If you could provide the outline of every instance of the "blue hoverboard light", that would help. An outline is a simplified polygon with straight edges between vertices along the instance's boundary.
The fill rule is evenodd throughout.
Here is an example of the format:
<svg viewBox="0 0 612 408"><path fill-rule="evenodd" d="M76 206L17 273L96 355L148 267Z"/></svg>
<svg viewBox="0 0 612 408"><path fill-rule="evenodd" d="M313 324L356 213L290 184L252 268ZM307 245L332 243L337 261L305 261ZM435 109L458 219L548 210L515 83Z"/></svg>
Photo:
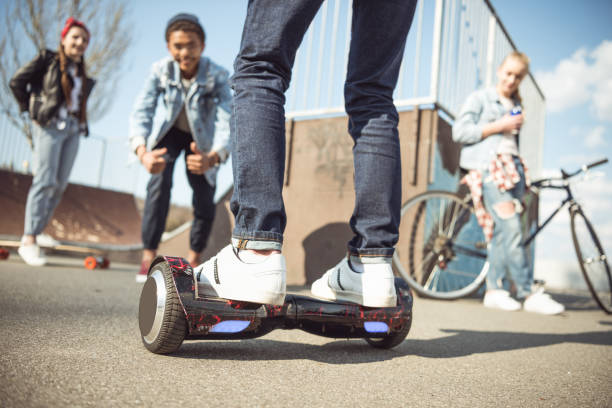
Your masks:
<svg viewBox="0 0 612 408"><path fill-rule="evenodd" d="M237 333L242 331L248 327L251 321L239 320L227 320L221 322L214 325L209 332L214 333Z"/></svg>
<svg viewBox="0 0 612 408"><path fill-rule="evenodd" d="M364 330L370 333L385 333L389 331L389 328L387 324L383 322L371 321L368 322L364 322Z"/></svg>

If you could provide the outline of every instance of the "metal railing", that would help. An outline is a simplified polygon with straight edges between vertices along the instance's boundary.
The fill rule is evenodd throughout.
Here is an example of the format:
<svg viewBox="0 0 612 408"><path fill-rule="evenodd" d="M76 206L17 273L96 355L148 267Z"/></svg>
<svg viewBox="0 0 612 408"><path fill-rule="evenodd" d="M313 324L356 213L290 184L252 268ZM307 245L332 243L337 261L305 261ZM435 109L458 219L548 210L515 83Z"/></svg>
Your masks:
<svg viewBox="0 0 612 408"><path fill-rule="evenodd" d="M125 165L120 168L111 165L112 161L108 157L126 157L127 145L127 140L111 139L95 134L91 134L86 138L80 138L79 151L70 178L70 182L96 187L101 187L124 192L134 192L138 181L138 166L127 166L127 159L122 161ZM32 157L31 147L22 132L14 126L6 116L0 116L0 168L27 174L32 173L31 163Z"/></svg>
<svg viewBox="0 0 612 408"><path fill-rule="evenodd" d="M419 2L407 41L394 98L399 110L410 109L416 106L432 105L443 111L447 118L452 121L466 98L475 89L494 85L497 68L507 53L517 48L488 0L436 0ZM292 84L287 93L287 117L296 119L329 115L339 115L344 114L343 87L349 48L352 1L328 0L324 4L312 23L296 56ZM545 97L530 73L520 86L526 120L521 132L521 138L529 142L521 143L522 155L536 175L541 169L545 114Z"/></svg>

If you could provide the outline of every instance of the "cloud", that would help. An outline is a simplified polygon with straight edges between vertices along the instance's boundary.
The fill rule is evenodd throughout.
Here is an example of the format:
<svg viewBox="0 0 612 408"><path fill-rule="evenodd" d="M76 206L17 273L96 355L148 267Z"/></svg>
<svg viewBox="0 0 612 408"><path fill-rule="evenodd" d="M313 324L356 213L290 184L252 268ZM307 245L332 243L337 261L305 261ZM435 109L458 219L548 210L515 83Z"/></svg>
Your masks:
<svg viewBox="0 0 612 408"><path fill-rule="evenodd" d="M604 138L605 127L601 126L597 126L589 132L587 134L585 139L585 143L586 147L590 148L594 148L606 146L607 144Z"/></svg>
<svg viewBox="0 0 612 408"><path fill-rule="evenodd" d="M564 170L569 171L574 171L579 169L582 165L589 164L607 157L610 159L612 159L607 152L597 151L594 153L576 153L559 156L557 160L559 164Z"/></svg>
<svg viewBox="0 0 612 408"><path fill-rule="evenodd" d="M584 147L591 149L595 149L607 146L608 144L606 137L607 130L605 126L600 125L593 128L588 128L579 126L573 127L569 131L570 136L583 139L584 143ZM588 160L580 163L588 162Z"/></svg>
<svg viewBox="0 0 612 408"><path fill-rule="evenodd" d="M570 57L559 62L552 72L538 72L534 75L543 89L547 100L547 107L550 112L560 112L587 103L596 117L601 120L612 121L612 41L604 40L598 47L591 51L584 48L579 49Z"/></svg>

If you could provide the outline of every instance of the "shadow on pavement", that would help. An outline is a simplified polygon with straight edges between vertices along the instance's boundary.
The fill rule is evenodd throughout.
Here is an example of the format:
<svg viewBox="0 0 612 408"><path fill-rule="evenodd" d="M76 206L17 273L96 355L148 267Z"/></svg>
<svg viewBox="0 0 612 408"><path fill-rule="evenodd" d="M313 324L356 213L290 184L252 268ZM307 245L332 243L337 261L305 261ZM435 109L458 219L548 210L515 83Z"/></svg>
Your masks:
<svg viewBox="0 0 612 408"><path fill-rule="evenodd" d="M333 340L323 345L317 345L262 339L254 339L241 341L197 341L184 343L177 352L168 356L191 359L252 361L257 360L294 360L303 359L332 364L357 364L384 361L403 356L410 353L401 352L398 348L389 350L377 349L370 346L363 339L341 340Z"/></svg>
<svg viewBox="0 0 612 408"><path fill-rule="evenodd" d="M442 329L442 332L451 334L449 336L427 340L408 339L398 347L397 352L431 358L451 358L483 353L487 353L548 346L565 343L578 343L596 345L612 345L612 331L599 331L579 333L553 334L522 333L512 332L497 332L462 330Z"/></svg>
<svg viewBox="0 0 612 408"><path fill-rule="evenodd" d="M262 339L257 339L233 342L213 341L197 341L184 343L178 351L170 356L174 357L194 359L236 360L240 361L253 360L287 360L306 359L331 364L356 364L376 362L411 355L429 358L453 358L475 354L496 352L547 346L565 343L579 343L597 345L612 345L612 331L600 331L580 333L552 334L519 333L513 332L496 332L442 329L448 336L429 340L407 339L399 346L390 350L373 349L363 340L335 340L323 345L317 345Z"/></svg>
<svg viewBox="0 0 612 408"><path fill-rule="evenodd" d="M593 298L588 294L581 295L554 293L553 298L563 304L568 311L576 311L597 310L601 310Z"/></svg>

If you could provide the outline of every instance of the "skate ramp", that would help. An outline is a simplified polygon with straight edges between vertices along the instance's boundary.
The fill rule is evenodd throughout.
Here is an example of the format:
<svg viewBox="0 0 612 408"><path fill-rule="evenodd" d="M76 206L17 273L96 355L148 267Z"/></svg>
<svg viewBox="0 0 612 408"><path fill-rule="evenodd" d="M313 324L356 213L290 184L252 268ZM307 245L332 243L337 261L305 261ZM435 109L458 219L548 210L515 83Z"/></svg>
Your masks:
<svg viewBox="0 0 612 408"><path fill-rule="evenodd" d="M140 239L141 219L132 195L125 193L74 184L69 184L56 211L44 232L63 242L73 242L88 246L105 248L122 247L128 248L140 246ZM25 209L28 191L32 182L32 176L12 172L0 169L0 235L9 238L19 239L23 233Z"/></svg>

